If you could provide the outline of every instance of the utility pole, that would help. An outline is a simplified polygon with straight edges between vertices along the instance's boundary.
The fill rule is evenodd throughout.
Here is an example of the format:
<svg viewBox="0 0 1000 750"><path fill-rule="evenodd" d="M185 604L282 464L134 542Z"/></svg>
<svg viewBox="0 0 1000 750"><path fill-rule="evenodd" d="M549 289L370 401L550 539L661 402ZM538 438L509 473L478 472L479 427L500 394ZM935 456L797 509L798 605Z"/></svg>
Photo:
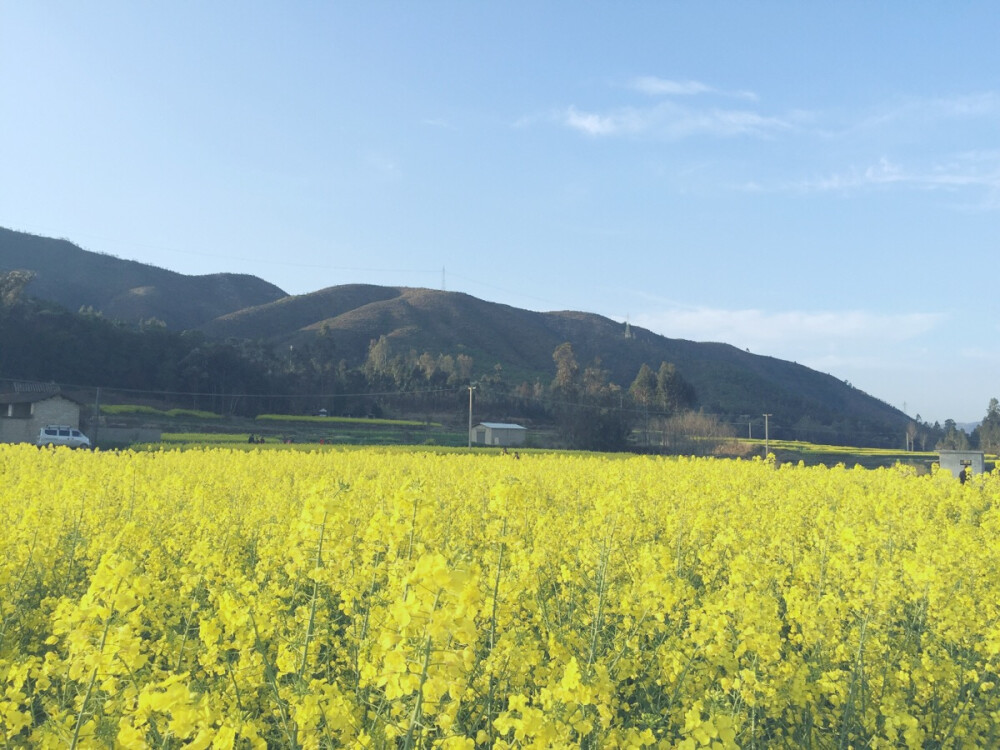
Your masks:
<svg viewBox="0 0 1000 750"><path fill-rule="evenodd" d="M472 444L472 437L471 433L472 425L473 399L473 392L475 389L475 384L471 384L468 386L469 392L469 405L468 428L468 446L471 450Z"/></svg>
<svg viewBox="0 0 1000 750"><path fill-rule="evenodd" d="M96 448L99 430L100 414L100 387L97 387L96 391L94 413L94 421L91 429L92 441L91 446Z"/></svg>
<svg viewBox="0 0 1000 750"><path fill-rule="evenodd" d="M763 415L765 419L765 459L769 452L769 437L768 418L773 414L765 413Z"/></svg>

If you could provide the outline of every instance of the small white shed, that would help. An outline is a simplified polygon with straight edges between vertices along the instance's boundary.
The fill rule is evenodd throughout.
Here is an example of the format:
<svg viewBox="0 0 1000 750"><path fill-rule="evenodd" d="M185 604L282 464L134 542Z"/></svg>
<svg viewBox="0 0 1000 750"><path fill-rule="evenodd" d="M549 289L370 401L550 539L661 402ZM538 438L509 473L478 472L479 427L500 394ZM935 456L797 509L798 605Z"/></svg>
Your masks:
<svg viewBox="0 0 1000 750"><path fill-rule="evenodd" d="M473 445L481 445L505 447L522 446L525 442L527 430L523 426L511 423L489 422L482 422L473 427L470 434L470 440Z"/></svg>
<svg viewBox="0 0 1000 750"><path fill-rule="evenodd" d="M959 477L961 472L965 471L967 475L984 473L985 469L984 452L976 451L942 450L939 454L939 463L940 469L950 471L953 477Z"/></svg>

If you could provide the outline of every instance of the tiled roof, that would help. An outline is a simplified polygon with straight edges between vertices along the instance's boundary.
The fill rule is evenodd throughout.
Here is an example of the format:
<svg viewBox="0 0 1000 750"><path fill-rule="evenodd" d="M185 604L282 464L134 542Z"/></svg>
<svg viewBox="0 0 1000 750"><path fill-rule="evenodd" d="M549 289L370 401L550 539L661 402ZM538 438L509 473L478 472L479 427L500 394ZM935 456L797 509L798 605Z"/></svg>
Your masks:
<svg viewBox="0 0 1000 750"><path fill-rule="evenodd" d="M41 401L61 394L58 385L51 383L28 382L22 381L8 381L0 384L0 403L29 403Z"/></svg>

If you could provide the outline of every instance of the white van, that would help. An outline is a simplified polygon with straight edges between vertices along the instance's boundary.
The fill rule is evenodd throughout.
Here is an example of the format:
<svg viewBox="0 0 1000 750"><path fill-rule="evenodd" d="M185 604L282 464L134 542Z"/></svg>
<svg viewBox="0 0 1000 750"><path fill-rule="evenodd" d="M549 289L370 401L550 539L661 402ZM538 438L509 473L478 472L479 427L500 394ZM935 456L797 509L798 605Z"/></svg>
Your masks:
<svg viewBox="0 0 1000 750"><path fill-rule="evenodd" d="M41 429L36 445L40 447L49 445L54 446L67 446L73 448L91 448L91 443L88 437L77 429L67 425L47 425Z"/></svg>

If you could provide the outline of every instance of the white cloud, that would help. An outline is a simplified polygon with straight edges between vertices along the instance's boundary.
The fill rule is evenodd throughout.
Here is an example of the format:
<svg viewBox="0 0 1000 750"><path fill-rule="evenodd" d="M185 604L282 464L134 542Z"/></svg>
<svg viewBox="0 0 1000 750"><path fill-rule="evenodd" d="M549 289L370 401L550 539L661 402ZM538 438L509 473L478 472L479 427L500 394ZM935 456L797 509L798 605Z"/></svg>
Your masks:
<svg viewBox="0 0 1000 750"><path fill-rule="evenodd" d="M940 360L927 356L927 339L933 338L944 326L947 315L920 312L889 314L861 310L845 311L807 311L795 310L774 312L755 309L734 310L704 307L687 307L669 303L664 309L632 317L634 324L672 338L720 342L747 349L755 354L777 357L849 381L866 392L900 406L906 400L927 416L942 399L938 384L943 381L938 371ZM965 415L972 403L947 407Z"/></svg>
<svg viewBox="0 0 1000 750"><path fill-rule="evenodd" d="M840 349L842 345L849 344L860 353L869 347L912 340L932 331L941 325L945 317L935 313L882 314L864 311L795 311L769 312L756 309L733 310L703 307L676 307L640 315L633 320L636 324L672 338L684 338L699 341L719 341L757 352L786 357L798 352L797 360L806 359L805 355L830 356L832 348Z"/></svg>
<svg viewBox="0 0 1000 750"><path fill-rule="evenodd" d="M985 151L957 155L923 167L905 167L883 156L878 162L862 168L854 167L817 178L791 183L781 188L805 192L824 192L829 191L846 192L890 186L904 187L919 190L937 190L954 191L964 188L980 188L990 191L986 201L979 204L980 208L997 208L996 191L1000 191L1000 153ZM755 188L760 189L760 184L755 182Z"/></svg>
<svg viewBox="0 0 1000 750"><path fill-rule="evenodd" d="M863 193L873 191L923 191L952 195L952 209L971 212L1000 211L1000 150L987 148L960 152L953 147L958 143L975 144L994 132L990 124L1000 117L1000 93L989 92L955 96L898 98L881 106L874 115L847 114L848 124L839 128L832 123L839 118L843 126L845 113L805 111L793 108L770 114L754 103L727 107L720 97L736 97L756 102L753 92L726 92L700 80L638 76L627 82L627 89L653 99L618 107L589 107L577 104L517 123L523 125L543 119L595 139L632 138L639 140L681 141L700 137L778 140L788 136L789 155L808 154L804 158L784 159L779 149L774 160L756 165L759 174L742 174L728 182L728 189L758 193ZM843 167L831 166L830 158L838 158ZM777 169L785 170L783 177L773 172ZM880 151L885 155L871 161ZM921 144L915 152L913 142Z"/></svg>
<svg viewBox="0 0 1000 750"><path fill-rule="evenodd" d="M897 121L916 122L923 128L935 120L969 119L994 116L1000 112L1000 95L994 92L986 92L977 94L959 95L947 97L911 97L883 106L882 111L861 122L861 126L879 126Z"/></svg>
<svg viewBox="0 0 1000 750"><path fill-rule="evenodd" d="M795 187L807 192L814 191L844 191L893 183L909 182L913 179L905 174L901 167L892 163L883 156L876 164L870 165L862 169L854 168L815 179L806 180L796 183Z"/></svg>
<svg viewBox="0 0 1000 750"><path fill-rule="evenodd" d="M454 126L447 120L442 118L425 118L420 121L424 126L449 130L455 130Z"/></svg>
<svg viewBox="0 0 1000 750"><path fill-rule="evenodd" d="M690 95L714 92L714 89L698 81L674 81L651 76L645 76L634 79L630 84L630 88L648 95Z"/></svg>
<svg viewBox="0 0 1000 750"><path fill-rule="evenodd" d="M770 116L748 109L679 104L675 98L711 95L755 101L757 96L750 91L727 92L695 80L674 80L642 75L628 82L628 89L650 96L667 98L646 106L628 106L606 109L587 109L573 105L558 111L550 118L567 127L594 137L606 137L641 134L676 139L700 135L729 136L748 135L766 137L778 131L790 129L807 114L798 112L787 118ZM517 120L516 126L524 126L537 121L538 117L523 117Z"/></svg>
<svg viewBox="0 0 1000 750"><path fill-rule="evenodd" d="M629 88L644 94L652 96L687 96L703 94L713 94L743 99L756 100L757 96L751 91L740 91L732 92L722 91L699 81L690 80L682 81L661 78L654 76L642 76L634 79L629 83Z"/></svg>
<svg viewBox="0 0 1000 750"><path fill-rule="evenodd" d="M607 136L638 132L645 129L648 125L646 118L640 112L630 109L624 109L608 114L602 114L583 112L571 106L565 112L563 116L563 122L571 128L592 136Z"/></svg>
<svg viewBox="0 0 1000 750"><path fill-rule="evenodd" d="M558 118L565 126L592 136L613 136L639 134L676 139L701 135L728 137L746 135L760 137L768 137L777 132L790 129L794 124L781 118L764 116L754 111L716 108L700 109L681 106L671 102L665 102L652 107L642 108L621 108L604 113L583 111L574 106L567 108Z"/></svg>

